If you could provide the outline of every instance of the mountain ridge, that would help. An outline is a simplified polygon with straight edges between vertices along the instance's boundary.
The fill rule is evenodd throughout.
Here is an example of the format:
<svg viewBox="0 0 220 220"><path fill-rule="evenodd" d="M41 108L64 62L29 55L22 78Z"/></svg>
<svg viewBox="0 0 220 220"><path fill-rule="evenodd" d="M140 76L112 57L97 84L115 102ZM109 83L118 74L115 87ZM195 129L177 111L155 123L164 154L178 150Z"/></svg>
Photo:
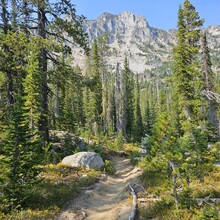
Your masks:
<svg viewBox="0 0 220 220"><path fill-rule="evenodd" d="M159 28L151 27L145 17L141 15L136 15L127 11L123 11L117 15L106 12L102 13L96 20L86 20L84 23L84 28L88 35L90 44L93 41L94 37L98 37L102 34L107 33L109 38L109 52L108 59L105 60L110 70L114 70L117 62L122 65L125 55L127 55L129 60L130 68L134 73L139 74L156 69L171 60L171 51L176 42L175 37L176 30L174 29L164 30ZM213 25L204 29L207 33L208 43L210 47L211 57L214 58L213 69L219 73L220 67L218 65L220 58L220 26ZM79 48L75 48L74 53L75 57L74 66L77 62L82 69L86 60Z"/></svg>

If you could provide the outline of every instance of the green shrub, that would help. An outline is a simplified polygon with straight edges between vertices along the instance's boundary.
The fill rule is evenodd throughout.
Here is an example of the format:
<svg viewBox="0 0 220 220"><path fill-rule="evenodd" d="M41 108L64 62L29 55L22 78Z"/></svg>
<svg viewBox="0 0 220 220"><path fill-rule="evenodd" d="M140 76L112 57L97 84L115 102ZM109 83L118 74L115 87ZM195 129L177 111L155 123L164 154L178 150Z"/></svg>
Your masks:
<svg viewBox="0 0 220 220"><path fill-rule="evenodd" d="M104 164L103 170L107 173L112 175L116 173L116 170L112 162L113 161L107 160L105 160L105 166Z"/></svg>
<svg viewBox="0 0 220 220"><path fill-rule="evenodd" d="M211 206L206 206L206 207L202 209L201 215L201 219L204 220L218 220L219 218L219 214L217 209Z"/></svg>
<svg viewBox="0 0 220 220"><path fill-rule="evenodd" d="M140 214L143 220L147 219L145 220L152 219L165 219L164 216L169 216L169 213L173 206L174 205L170 202L166 202L162 201L160 202L158 202L150 204L145 208L141 208L140 210ZM170 218L165 218L168 219Z"/></svg>
<svg viewBox="0 0 220 220"><path fill-rule="evenodd" d="M115 140L115 146L117 149L121 149L124 143L124 138L121 132L120 132Z"/></svg>

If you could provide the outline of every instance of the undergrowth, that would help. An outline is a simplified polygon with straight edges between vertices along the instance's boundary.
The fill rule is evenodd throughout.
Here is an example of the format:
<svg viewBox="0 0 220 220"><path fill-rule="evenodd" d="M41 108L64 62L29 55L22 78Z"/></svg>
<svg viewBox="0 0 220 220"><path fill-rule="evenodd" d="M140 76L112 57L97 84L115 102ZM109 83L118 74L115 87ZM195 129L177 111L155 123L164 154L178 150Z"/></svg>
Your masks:
<svg viewBox="0 0 220 220"><path fill-rule="evenodd" d="M40 175L41 181L32 188L25 192L24 197L28 196L28 199L25 200L25 204L22 204L23 209L21 210L12 211L11 213L4 214L3 209L0 215L0 219L23 220L39 220L50 219L58 214L59 212L67 203L69 201L75 197L82 187L84 187L96 182L99 175L99 171L90 170L86 170L77 169L66 166L60 165L62 164L54 165L51 164L46 166L42 167L42 171Z"/></svg>
<svg viewBox="0 0 220 220"><path fill-rule="evenodd" d="M192 199L195 198L220 198L220 167L214 167L207 172L203 179L196 179L192 180L188 189L179 187L178 191L179 203L178 208L176 207L172 191L172 182L171 178L167 173L168 171L165 164L160 164L155 162L151 163L146 159L142 160L139 164L143 169L143 173L141 177L141 181L147 192L161 199L161 201L153 202L149 202L144 204L140 204L139 208L142 219L145 220L151 219L158 220L162 219L167 220L220 220L220 214L219 212L220 208L220 202L213 203L207 200L206 202L198 202Z"/></svg>
<svg viewBox="0 0 220 220"><path fill-rule="evenodd" d="M39 182L31 187L24 193L23 197L26 198L25 203L21 204L22 209L14 210L9 213L4 211L4 206L0 201L0 220L41 220L52 219L59 214L63 207L79 193L82 188L91 184L97 181L100 172L92 170L87 170L78 168L74 168L60 164L54 164L61 159L59 151L57 157L53 156L51 163L40 167L41 168L41 172L39 176ZM115 155L115 151L120 150L125 151L127 155L134 157L139 156L138 150L140 145L127 143L120 137L107 138L104 136L96 138L89 136L90 143L87 146L87 150L99 153L105 162L102 172L112 175L116 173L113 163L111 161L111 157Z"/></svg>

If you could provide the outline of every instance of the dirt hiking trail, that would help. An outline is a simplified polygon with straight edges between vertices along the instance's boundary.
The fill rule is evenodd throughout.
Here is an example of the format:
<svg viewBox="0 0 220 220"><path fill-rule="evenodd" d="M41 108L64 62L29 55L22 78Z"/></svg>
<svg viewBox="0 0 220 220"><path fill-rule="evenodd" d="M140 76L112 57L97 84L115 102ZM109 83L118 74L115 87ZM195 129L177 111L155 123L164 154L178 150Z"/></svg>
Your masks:
<svg viewBox="0 0 220 220"><path fill-rule="evenodd" d="M132 198L128 199L129 193L129 186L128 188L127 183L138 182L138 178L141 174L141 170L136 167L132 166L129 159L125 157L116 157L112 160L117 171L115 176L113 177L108 176L105 180L100 181L88 189L82 191L82 193L72 201L68 207L64 210L56 220L128 220L131 211L132 205Z"/></svg>

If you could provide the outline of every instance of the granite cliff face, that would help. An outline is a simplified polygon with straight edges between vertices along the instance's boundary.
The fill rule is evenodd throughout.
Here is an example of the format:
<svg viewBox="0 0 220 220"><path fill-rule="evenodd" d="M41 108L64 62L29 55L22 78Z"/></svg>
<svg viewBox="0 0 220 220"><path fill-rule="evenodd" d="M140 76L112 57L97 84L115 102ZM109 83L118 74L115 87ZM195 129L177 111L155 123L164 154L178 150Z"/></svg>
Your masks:
<svg viewBox="0 0 220 220"><path fill-rule="evenodd" d="M170 53L175 42L175 30L170 30L166 31L161 29L154 28L149 25L145 17L133 14L130 12L123 12L118 15L114 15L109 13L103 13L97 20L85 20L84 27L88 34L90 43L95 37L107 32L109 37L109 46L108 59L106 59L106 63L108 64L110 69L114 69L117 62L122 63L126 54L129 59L129 64L132 71L136 73L142 73L147 70L151 70L162 66L170 61L171 57ZM220 60L220 26L211 26L205 30L208 32L208 40L214 62L214 68L219 71L220 66L217 66ZM82 69L84 65L84 56L80 53L80 49L74 48L75 59L74 63L78 63Z"/></svg>

